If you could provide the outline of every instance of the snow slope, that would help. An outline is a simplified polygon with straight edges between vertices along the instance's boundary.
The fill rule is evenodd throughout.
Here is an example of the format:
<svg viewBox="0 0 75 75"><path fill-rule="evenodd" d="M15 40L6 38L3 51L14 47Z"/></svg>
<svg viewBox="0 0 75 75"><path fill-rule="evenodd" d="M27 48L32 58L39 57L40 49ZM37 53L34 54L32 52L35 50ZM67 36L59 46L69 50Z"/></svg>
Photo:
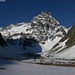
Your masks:
<svg viewBox="0 0 75 75"><path fill-rule="evenodd" d="M68 59L75 59L75 45L67 49L64 49L66 50L60 53L55 55L55 57L59 58L57 57L61 58Z"/></svg>
<svg viewBox="0 0 75 75"><path fill-rule="evenodd" d="M19 54L21 54L21 52L6 42L4 38L2 36L0 32L0 58L8 58L16 56Z"/></svg>
<svg viewBox="0 0 75 75"><path fill-rule="evenodd" d="M32 31L29 30L29 31L26 31L28 29L32 28L30 27L30 23L18 23L16 26L14 24L12 24L9 26L3 29L2 31L1 31L2 35L6 36L7 39L9 36L12 36L13 39L17 39L17 38L20 38L20 35L19 34L21 34L21 32L26 34L26 33L32 33ZM15 34L18 34L18 36L15 35ZM13 35L14 35L14 36Z"/></svg>
<svg viewBox="0 0 75 75"><path fill-rule="evenodd" d="M56 58L65 59L75 59L75 45L71 46L72 47L67 47L66 43L68 40L67 38L66 40L62 42L58 42L58 45L54 48L53 49L48 51L49 52L47 52L42 55L47 56Z"/></svg>
<svg viewBox="0 0 75 75"><path fill-rule="evenodd" d="M7 46L3 47L0 47L0 57L8 58L16 56L19 54L23 53L12 46L10 45Z"/></svg>

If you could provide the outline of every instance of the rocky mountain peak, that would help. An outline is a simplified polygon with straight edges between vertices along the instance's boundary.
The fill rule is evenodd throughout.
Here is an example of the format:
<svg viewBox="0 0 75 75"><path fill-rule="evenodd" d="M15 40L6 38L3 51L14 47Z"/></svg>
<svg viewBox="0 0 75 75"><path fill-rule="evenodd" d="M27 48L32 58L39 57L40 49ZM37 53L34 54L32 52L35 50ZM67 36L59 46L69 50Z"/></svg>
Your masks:
<svg viewBox="0 0 75 75"><path fill-rule="evenodd" d="M38 14L44 17L48 17L48 16L52 17L51 14L52 13L47 12L43 12L40 14Z"/></svg>
<svg viewBox="0 0 75 75"><path fill-rule="evenodd" d="M2 29L1 32L3 36L7 41L7 38L9 42L10 40L10 44L14 45L15 47L16 45L16 49L18 47L23 50L24 45L25 47L24 40L29 39L33 39L37 41L40 45L43 51L51 49L66 33L68 31L67 28L66 28L63 26L53 17L52 16L49 12L42 12L42 13L34 17L31 21L32 22L26 23L24 22L20 23L15 24L17 25L10 24L12 25L5 27L7 28ZM34 41L34 49L36 47L36 43ZM13 40L15 41L12 41ZM29 48L29 45L28 46Z"/></svg>
<svg viewBox="0 0 75 75"><path fill-rule="evenodd" d="M53 18L49 12L43 12L37 16L34 17L31 22L31 25L33 29L33 33L37 33L36 34L35 36L38 37L36 35L38 35L39 39L44 40L46 41L48 38L52 40L53 40L57 37L63 37L66 33L67 30L64 26L60 25L60 23L54 18ZM35 34L33 34L33 35L34 35Z"/></svg>
<svg viewBox="0 0 75 75"><path fill-rule="evenodd" d="M42 12L42 13L37 16L36 16L32 19L32 23L35 23L40 22L38 23L46 24L46 22L48 22L55 25L60 23L54 18L53 18L49 12Z"/></svg>
<svg viewBox="0 0 75 75"><path fill-rule="evenodd" d="M9 26L8 26L5 28L1 30L2 35L6 37L10 38L10 37L15 39L20 38L21 38L21 33L22 33L28 37L33 37L31 38L35 37L36 40L40 41L44 41L48 40L48 38L52 40L53 40L57 37L63 37L66 33L67 30L64 26L60 25L58 21L54 18L53 18L49 12L42 12L42 13L37 16L36 16L32 19L30 23L26 23L24 22L15 24L17 25L12 24Z"/></svg>

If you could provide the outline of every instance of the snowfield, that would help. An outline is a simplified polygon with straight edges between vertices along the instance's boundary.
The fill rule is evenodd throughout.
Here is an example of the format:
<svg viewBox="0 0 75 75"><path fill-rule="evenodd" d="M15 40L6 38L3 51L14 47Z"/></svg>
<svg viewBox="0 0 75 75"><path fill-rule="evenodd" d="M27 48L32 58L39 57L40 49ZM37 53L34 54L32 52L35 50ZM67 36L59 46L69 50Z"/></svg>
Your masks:
<svg viewBox="0 0 75 75"><path fill-rule="evenodd" d="M65 50L65 52L60 53L55 56L56 57L67 59L74 59L75 57L75 45L72 46L72 47Z"/></svg>
<svg viewBox="0 0 75 75"><path fill-rule="evenodd" d="M0 65L1 63L0 68L6 68L4 69L0 69L0 75L75 75L75 68L73 67L66 67L56 66L52 66L40 65L32 64L28 63L16 62L12 64L8 62L10 61L2 60L0 60ZM3 63L6 63L6 65L2 65L1 62ZM2 61L3 61L4 62L2 62ZM8 63L10 64L7 64Z"/></svg>

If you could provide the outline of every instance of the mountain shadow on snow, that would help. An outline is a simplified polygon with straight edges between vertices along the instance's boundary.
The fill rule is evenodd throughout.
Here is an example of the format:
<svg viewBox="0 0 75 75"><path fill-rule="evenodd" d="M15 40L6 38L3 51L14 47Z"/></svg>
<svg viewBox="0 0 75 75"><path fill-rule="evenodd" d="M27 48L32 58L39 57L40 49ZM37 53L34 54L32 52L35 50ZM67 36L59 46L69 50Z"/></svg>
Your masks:
<svg viewBox="0 0 75 75"><path fill-rule="evenodd" d="M7 44L3 37L2 36L1 32L0 34L0 46L3 46L1 47L6 46L7 46Z"/></svg>
<svg viewBox="0 0 75 75"><path fill-rule="evenodd" d="M19 60L23 60L35 58L40 58L41 56L42 55L38 54L42 52L42 50L41 46L40 46L38 41L36 39L32 38L24 38L26 39L21 38L19 39L7 39L7 42L11 45L13 46L21 52L22 53L15 57L15 58Z"/></svg>

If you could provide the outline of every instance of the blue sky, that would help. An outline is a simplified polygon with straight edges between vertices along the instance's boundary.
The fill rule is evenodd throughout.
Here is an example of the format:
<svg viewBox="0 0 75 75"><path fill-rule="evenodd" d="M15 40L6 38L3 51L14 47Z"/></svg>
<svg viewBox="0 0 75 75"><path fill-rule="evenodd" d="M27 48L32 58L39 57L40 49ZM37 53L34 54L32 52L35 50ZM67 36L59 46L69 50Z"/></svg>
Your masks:
<svg viewBox="0 0 75 75"><path fill-rule="evenodd" d="M39 14L43 11L47 11L51 13L53 17L55 17L60 23L61 24L65 26L65 27L69 27L75 23L75 0L7 0L4 2L0 2L0 27L3 26L3 27L7 26L11 24L15 24L21 22L30 22L34 16L38 15Z"/></svg>

